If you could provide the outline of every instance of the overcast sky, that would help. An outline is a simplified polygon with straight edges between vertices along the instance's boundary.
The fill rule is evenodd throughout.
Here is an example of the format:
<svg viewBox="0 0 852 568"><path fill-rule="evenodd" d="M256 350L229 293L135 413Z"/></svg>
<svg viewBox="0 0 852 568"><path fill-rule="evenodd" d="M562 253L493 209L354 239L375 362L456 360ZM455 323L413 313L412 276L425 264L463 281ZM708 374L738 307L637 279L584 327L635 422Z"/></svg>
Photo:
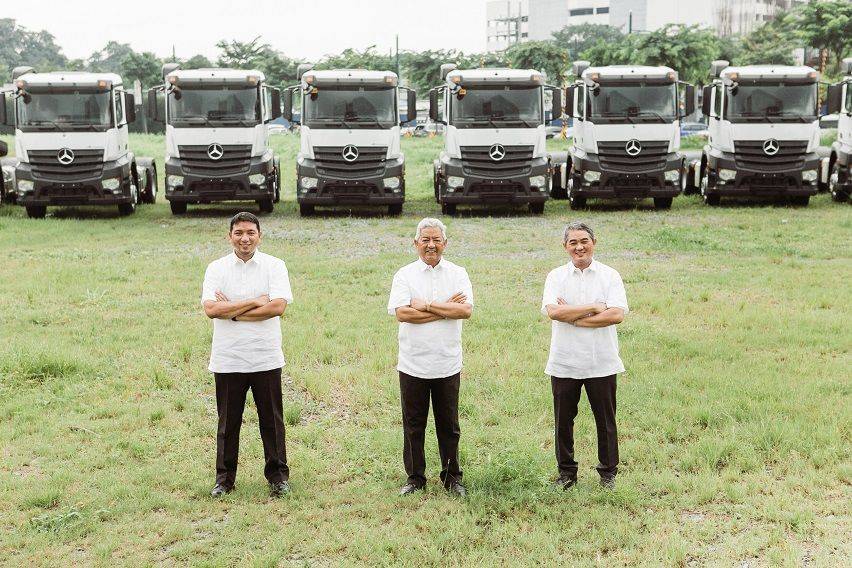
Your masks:
<svg viewBox="0 0 852 568"><path fill-rule="evenodd" d="M111 40L129 43L136 51L151 51L163 57L171 55L173 44L177 57L184 58L200 53L212 58L218 54L214 44L221 39L248 41L259 35L274 48L291 57L315 60L328 53L335 53L349 47L363 49L372 45L385 54L394 45L395 35L399 34L400 50L457 49L467 52L485 51L485 0L170 0L143 0L139 2L91 0L26 0L4 4L1 16L15 18L19 24L32 31L46 30L55 36L65 55L71 58L85 58Z"/></svg>

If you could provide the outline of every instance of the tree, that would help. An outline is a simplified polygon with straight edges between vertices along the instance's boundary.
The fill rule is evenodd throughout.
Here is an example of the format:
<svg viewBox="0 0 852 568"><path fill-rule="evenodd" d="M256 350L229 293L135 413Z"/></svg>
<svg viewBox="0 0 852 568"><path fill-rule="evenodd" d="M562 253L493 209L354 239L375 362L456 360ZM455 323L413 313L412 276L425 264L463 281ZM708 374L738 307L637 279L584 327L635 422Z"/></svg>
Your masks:
<svg viewBox="0 0 852 568"><path fill-rule="evenodd" d="M793 53L798 44L795 30L796 26L795 18L789 13L781 13L773 20L761 26L742 38L742 53L736 60L737 65L768 64L793 65Z"/></svg>
<svg viewBox="0 0 852 568"><path fill-rule="evenodd" d="M569 61L574 61L580 59L580 54L598 43L613 44L623 40L624 35L617 27L601 24L567 25L560 30L553 33L552 37L555 44L565 50L568 54Z"/></svg>
<svg viewBox="0 0 852 568"><path fill-rule="evenodd" d="M191 69L210 68L215 66L208 58L203 55L198 54L198 55L193 56L182 63L181 66L186 69Z"/></svg>
<svg viewBox="0 0 852 568"><path fill-rule="evenodd" d="M108 72L122 74L124 62L130 56L135 54L130 45L113 41L109 41L104 48L91 54L86 63L86 70L94 72Z"/></svg>
<svg viewBox="0 0 852 568"><path fill-rule="evenodd" d="M279 86L285 86L290 85L296 82L296 76L298 65L303 61L290 58L272 49L267 49L261 56L258 62L258 68L266 75L267 81L270 85Z"/></svg>
<svg viewBox="0 0 852 568"><path fill-rule="evenodd" d="M154 54L150 52L136 53L134 52L127 56L122 63L121 73L125 86L131 86L135 80L139 80L143 87L150 87L158 84L162 82L161 70L163 61Z"/></svg>
<svg viewBox="0 0 852 568"><path fill-rule="evenodd" d="M68 61L61 51L60 47L56 45L54 36L47 32L32 32L21 26L17 25L15 20L10 18L0 18L0 43L0 82L5 83L11 79L11 69L19 66L28 65L42 71L50 71L66 68Z"/></svg>
<svg viewBox="0 0 852 568"><path fill-rule="evenodd" d="M316 69L343 69L347 68L356 69L362 69L382 71L388 70L395 71L396 67L396 58L390 54L386 55L377 53L374 46L370 46L362 51L350 48L346 49L339 54L332 54L324 56L316 65Z"/></svg>
<svg viewBox="0 0 852 568"><path fill-rule="evenodd" d="M511 68L520 69L534 69L547 73L548 81L557 85L563 84L567 75L569 68L568 52L551 41L533 41L514 44L505 51L505 56Z"/></svg>
<svg viewBox="0 0 852 568"><path fill-rule="evenodd" d="M849 55L852 50L852 4L847 0L815 0L798 8L796 27L800 37L810 45L824 51L833 64L833 69L838 70L842 58ZM820 57L820 71L825 72L824 59Z"/></svg>
<svg viewBox="0 0 852 568"><path fill-rule="evenodd" d="M258 62L262 59L263 55L271 49L267 43L260 43L261 36L258 36L249 42L242 42L235 40L230 41L222 40L216 43L216 47L220 49L221 54L218 60L218 64L223 67L231 67L241 69L250 69L258 67Z"/></svg>

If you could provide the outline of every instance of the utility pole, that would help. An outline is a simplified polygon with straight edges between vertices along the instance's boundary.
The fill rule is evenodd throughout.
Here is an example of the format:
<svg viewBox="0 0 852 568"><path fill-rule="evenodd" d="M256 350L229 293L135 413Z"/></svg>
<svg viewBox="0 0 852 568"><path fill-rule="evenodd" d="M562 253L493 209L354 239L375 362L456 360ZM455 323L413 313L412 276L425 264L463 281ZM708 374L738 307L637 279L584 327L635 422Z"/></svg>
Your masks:
<svg viewBox="0 0 852 568"><path fill-rule="evenodd" d="M395 56L396 64L396 72L398 79L400 75L400 67L399 46L399 36L400 35L396 34L396 58Z"/></svg>
<svg viewBox="0 0 852 568"><path fill-rule="evenodd" d="M631 9L628 14L628 35L632 34L633 24L633 13Z"/></svg>

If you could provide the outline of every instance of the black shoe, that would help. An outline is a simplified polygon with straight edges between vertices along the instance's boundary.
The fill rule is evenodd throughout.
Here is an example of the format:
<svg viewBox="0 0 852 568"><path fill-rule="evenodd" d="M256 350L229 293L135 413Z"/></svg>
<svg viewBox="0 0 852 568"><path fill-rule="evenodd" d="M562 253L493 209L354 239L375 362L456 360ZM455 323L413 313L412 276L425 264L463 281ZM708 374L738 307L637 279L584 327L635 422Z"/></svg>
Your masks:
<svg viewBox="0 0 852 568"><path fill-rule="evenodd" d="M560 476L554 483L554 487L558 489L567 490L571 488L576 486L577 480L577 476Z"/></svg>
<svg viewBox="0 0 852 568"><path fill-rule="evenodd" d="M419 486L411 483L407 483L399 489L399 496L404 496L412 494L423 489L423 486Z"/></svg>
<svg viewBox="0 0 852 568"><path fill-rule="evenodd" d="M454 481L445 486L446 490L450 493L454 495L462 498L466 497L466 489L459 481Z"/></svg>
<svg viewBox="0 0 852 568"><path fill-rule="evenodd" d="M284 480L285 481L273 482L269 482L270 492L270 496L275 497L282 497L287 495L290 493L291 489L288 481Z"/></svg>
<svg viewBox="0 0 852 568"><path fill-rule="evenodd" d="M222 496L227 493L233 492L234 487L217 483L211 491L211 497L217 498Z"/></svg>
<svg viewBox="0 0 852 568"><path fill-rule="evenodd" d="M615 489L616 485L615 478L614 476L608 477L601 476L600 481L600 485L604 488L610 490Z"/></svg>

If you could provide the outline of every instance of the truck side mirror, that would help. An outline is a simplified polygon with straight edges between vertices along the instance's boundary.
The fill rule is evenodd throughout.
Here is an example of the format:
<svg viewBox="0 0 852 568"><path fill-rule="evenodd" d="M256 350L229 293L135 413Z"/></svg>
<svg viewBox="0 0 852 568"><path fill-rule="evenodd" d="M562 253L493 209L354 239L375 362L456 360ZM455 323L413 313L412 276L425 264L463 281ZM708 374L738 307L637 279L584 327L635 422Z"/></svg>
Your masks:
<svg viewBox="0 0 852 568"><path fill-rule="evenodd" d="M704 116L711 117L711 104L714 85L708 85L703 87L702 98L702 113Z"/></svg>
<svg viewBox="0 0 852 568"><path fill-rule="evenodd" d="M6 110L7 98L5 92L0 92L0 124L12 126L7 123L7 115Z"/></svg>
<svg viewBox="0 0 852 568"><path fill-rule="evenodd" d="M134 123L136 119L136 113L135 98L133 94L125 91L123 94L125 113L125 120L128 125Z"/></svg>
<svg viewBox="0 0 852 568"><path fill-rule="evenodd" d="M687 117L691 115L695 112L695 86L688 83L685 87L684 116Z"/></svg>
<svg viewBox="0 0 852 568"><path fill-rule="evenodd" d="M0 157L5 156L8 154L8 146L5 142L1 141L0 142Z"/></svg>
<svg viewBox="0 0 852 568"><path fill-rule="evenodd" d="M561 89L557 88L553 88L551 91L552 101L551 120L556 120L562 118L562 93Z"/></svg>
<svg viewBox="0 0 852 568"><path fill-rule="evenodd" d="M437 124L439 122L438 117L438 89L431 89L429 92L429 119Z"/></svg>
<svg viewBox="0 0 852 568"><path fill-rule="evenodd" d="M844 83L837 83L828 87L827 106L827 113L829 114L840 113L842 106L842 95Z"/></svg>
<svg viewBox="0 0 852 568"><path fill-rule="evenodd" d="M274 120L282 116L281 101L281 94L279 88L271 88L271 102L270 117L270 121Z"/></svg>
<svg viewBox="0 0 852 568"><path fill-rule="evenodd" d="M575 87L570 86L565 89L565 116L569 118L574 117L575 97Z"/></svg>
<svg viewBox="0 0 852 568"><path fill-rule="evenodd" d="M282 102L283 107L281 116L289 122L293 122L293 114L292 110L293 100L293 88L286 88L283 93Z"/></svg>
<svg viewBox="0 0 852 568"><path fill-rule="evenodd" d="M146 118L154 122L162 122L158 112L157 88L152 88L147 91L146 110Z"/></svg>
<svg viewBox="0 0 852 568"><path fill-rule="evenodd" d="M407 114L406 118L408 122L415 121L417 116L416 102L417 98L416 93L414 90L409 89L407 92Z"/></svg>

